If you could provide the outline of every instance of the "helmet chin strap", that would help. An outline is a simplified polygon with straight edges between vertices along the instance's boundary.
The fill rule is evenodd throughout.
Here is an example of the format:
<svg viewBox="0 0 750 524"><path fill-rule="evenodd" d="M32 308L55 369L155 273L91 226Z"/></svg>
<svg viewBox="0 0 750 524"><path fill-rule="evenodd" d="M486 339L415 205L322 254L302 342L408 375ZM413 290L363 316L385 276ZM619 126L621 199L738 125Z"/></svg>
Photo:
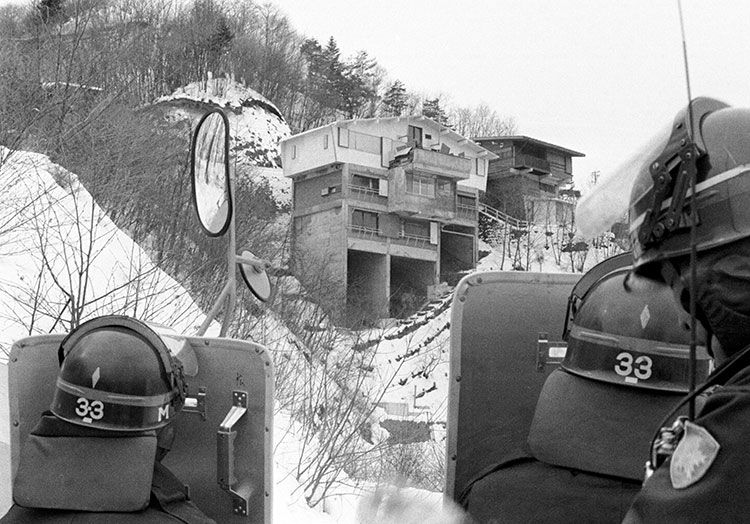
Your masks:
<svg viewBox="0 0 750 524"><path fill-rule="evenodd" d="M697 330L697 306L696 295L697 291L696 284L697 273L696 258L696 244L694 240L695 223L694 219L695 214L691 213L691 248L689 268L690 276L686 290L684 280L672 262L668 260L662 262L660 266L662 278L673 291L677 304L683 304L682 296L687 290L688 300L688 308L690 332L688 379L689 402L688 407L688 418L692 421L695 417L695 403L693 394L696 390ZM707 346L710 350L710 340L711 334L707 332ZM691 212L694 204L694 199L691 199Z"/></svg>
<svg viewBox="0 0 750 524"><path fill-rule="evenodd" d="M696 387L696 356L697 334L697 301L696 297L697 291L697 251L696 228L697 224L696 169L691 174L691 192L692 196L690 200L690 258L689 262L690 276L688 289L689 299L689 310L691 318L691 336L689 358L689 389L690 393L694 392ZM694 420L695 416L695 398L694 395L689 403L688 414L689 420ZM711 334L707 334L709 342Z"/></svg>

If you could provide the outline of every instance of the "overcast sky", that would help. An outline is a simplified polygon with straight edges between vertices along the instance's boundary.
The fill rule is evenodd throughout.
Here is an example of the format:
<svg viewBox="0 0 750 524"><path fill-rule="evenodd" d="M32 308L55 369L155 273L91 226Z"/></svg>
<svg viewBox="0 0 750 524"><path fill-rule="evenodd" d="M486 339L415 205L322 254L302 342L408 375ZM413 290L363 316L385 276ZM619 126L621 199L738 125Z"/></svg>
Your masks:
<svg viewBox="0 0 750 524"><path fill-rule="evenodd" d="M594 171L610 172L670 121L687 100L677 0L327 0L271 0L287 14L298 31L325 43L333 35L346 58L364 49L386 69L392 79L400 79L411 90L445 98L463 106L485 102L501 114L515 117L520 133L584 153L586 157L574 160L574 174L580 188ZM743 0L683 0L692 96L713 96L733 105L750 107L750 2ZM32 0L0 0L0 4L26 3Z"/></svg>
<svg viewBox="0 0 750 524"><path fill-rule="evenodd" d="M574 171L580 187L594 169L605 172L613 169L672 119L687 100L677 0L468 0L463 2L454 0L274 0L300 32L324 42L334 35L345 57L364 49L387 69L392 79L400 79L411 90L446 96L459 105L488 104L502 114L516 117L519 133L583 152L587 157L574 160ZM750 107L750 3L743 0L682 0L693 96L709 95L735 105Z"/></svg>

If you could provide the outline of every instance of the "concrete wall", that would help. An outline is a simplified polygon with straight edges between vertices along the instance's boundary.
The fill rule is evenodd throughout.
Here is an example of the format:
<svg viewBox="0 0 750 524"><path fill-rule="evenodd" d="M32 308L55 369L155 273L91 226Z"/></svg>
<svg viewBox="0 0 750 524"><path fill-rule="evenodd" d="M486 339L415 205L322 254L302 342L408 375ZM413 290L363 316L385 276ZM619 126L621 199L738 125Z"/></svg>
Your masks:
<svg viewBox="0 0 750 524"><path fill-rule="evenodd" d="M312 176L303 180L295 180L293 191L294 196L293 201L294 211L295 215L303 214L313 206L330 203L334 201L341 200L343 193L342 183L343 183L342 171L341 170L322 175ZM335 188L332 192L328 192L329 188ZM325 189L325 196L320 192Z"/></svg>
<svg viewBox="0 0 750 524"><path fill-rule="evenodd" d="M283 170L286 176L302 172L336 162L335 138L334 133L335 129L331 126L327 126L299 134L281 141L280 146Z"/></svg>
<svg viewBox="0 0 750 524"><path fill-rule="evenodd" d="M294 272L306 288L320 297L322 303L329 305L340 314L343 310L346 296L346 238L345 221L341 206L311 214L294 217Z"/></svg>

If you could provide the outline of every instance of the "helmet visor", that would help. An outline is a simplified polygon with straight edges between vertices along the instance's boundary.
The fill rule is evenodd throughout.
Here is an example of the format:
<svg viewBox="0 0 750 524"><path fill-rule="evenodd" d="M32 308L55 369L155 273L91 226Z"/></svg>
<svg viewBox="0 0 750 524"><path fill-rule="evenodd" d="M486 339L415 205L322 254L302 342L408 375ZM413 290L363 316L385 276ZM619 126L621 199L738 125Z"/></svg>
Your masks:
<svg viewBox="0 0 750 524"><path fill-rule="evenodd" d="M577 204L575 215L579 234L586 238L593 238L609 230L617 221L627 221L628 208L632 192L637 192L638 200L649 191L653 184L651 177L638 177L645 168L647 172L650 162L657 158L668 144L672 131L671 123L657 133L616 169L604 174L592 191L582 197Z"/></svg>

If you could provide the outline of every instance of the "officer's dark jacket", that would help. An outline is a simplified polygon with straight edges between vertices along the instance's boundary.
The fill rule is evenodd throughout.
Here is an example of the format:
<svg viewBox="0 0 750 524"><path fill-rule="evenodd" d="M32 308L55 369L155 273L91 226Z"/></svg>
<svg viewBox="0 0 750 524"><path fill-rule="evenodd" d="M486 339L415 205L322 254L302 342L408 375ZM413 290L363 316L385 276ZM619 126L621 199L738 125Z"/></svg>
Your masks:
<svg viewBox="0 0 750 524"><path fill-rule="evenodd" d="M568 523L616 523L621 521L641 484L630 480L546 464L529 456L511 460L501 465L498 470L476 482L467 498L466 507L472 518L479 522Z"/></svg>
<svg viewBox="0 0 750 524"><path fill-rule="evenodd" d="M674 489L670 475L670 458L644 483L642 491L636 498L625 520L626 523L649 522L747 522L750 516L750 431L750 353L745 353L738 362L731 363L737 371L729 374L729 379L716 382L724 385L713 390L694 422L709 432L721 447L702 478L683 489ZM714 374L724 371L720 368Z"/></svg>
<svg viewBox="0 0 750 524"><path fill-rule="evenodd" d="M58 419L50 413L45 413L40 422L31 432L22 452L20 465L14 481L14 504L0 522L4 524L38 522L63 523L215 523L199 510L189 499L186 487L164 466L155 460L156 438L154 431L131 434L124 438L116 433L75 426ZM81 459L81 452L98 454L91 463L102 467L90 469L85 473L74 466L76 459ZM114 454L132 449L132 455L120 456L126 460L110 460ZM110 455L106 451L108 446L114 450Z"/></svg>

